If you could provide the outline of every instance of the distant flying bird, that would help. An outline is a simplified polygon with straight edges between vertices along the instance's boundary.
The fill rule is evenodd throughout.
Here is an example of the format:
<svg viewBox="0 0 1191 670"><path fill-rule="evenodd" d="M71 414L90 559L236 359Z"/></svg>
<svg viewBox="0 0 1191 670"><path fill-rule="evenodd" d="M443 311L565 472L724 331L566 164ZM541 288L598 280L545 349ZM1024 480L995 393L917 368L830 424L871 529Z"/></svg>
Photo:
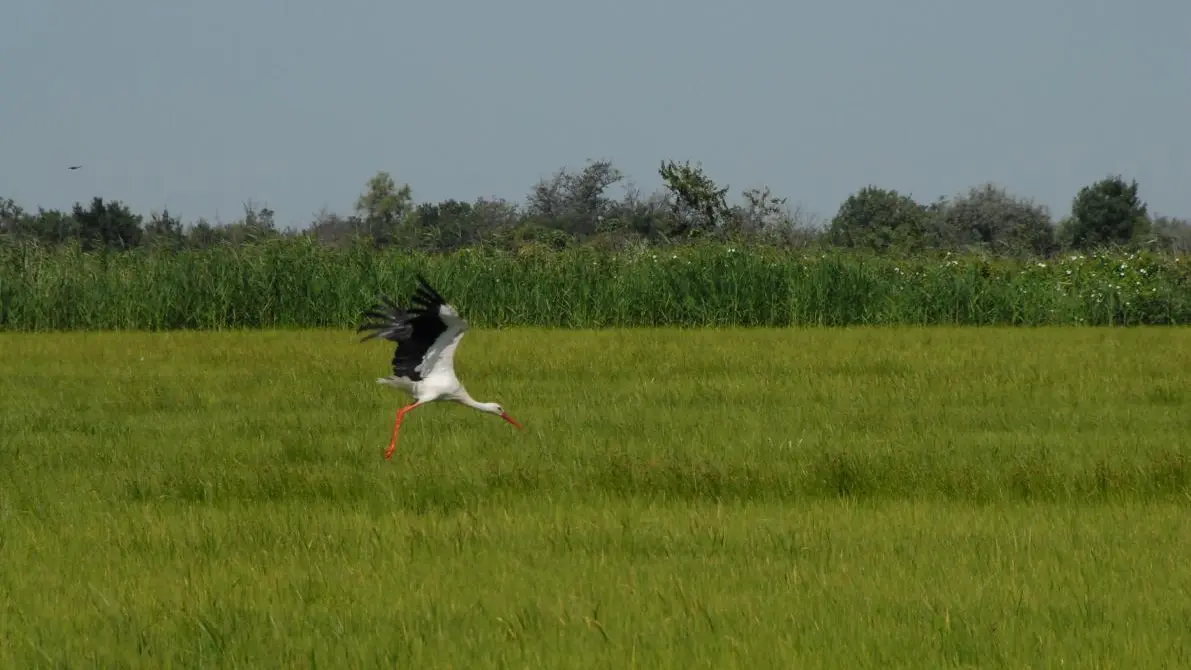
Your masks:
<svg viewBox="0 0 1191 670"><path fill-rule="evenodd" d="M384 456L390 460L396 447L399 429L406 414L419 406L439 400L449 400L488 413L496 415L518 428L523 428L496 402L478 402L471 397L456 376L453 365L455 351L470 326L421 275L417 275L419 286L412 299L414 306L407 309L397 306L384 295L379 298L384 304L377 304L363 314L369 321L360 326L356 332L371 331L361 342L377 337L396 342L397 347L392 360L393 375L377 379L377 382L403 390L410 394L415 402L400 408L397 412L390 444Z"/></svg>
<svg viewBox="0 0 1191 670"><path fill-rule="evenodd" d="M83 166L79 165L73 165L75 166L70 166L69 165L68 170L77 170L81 168Z"/></svg>

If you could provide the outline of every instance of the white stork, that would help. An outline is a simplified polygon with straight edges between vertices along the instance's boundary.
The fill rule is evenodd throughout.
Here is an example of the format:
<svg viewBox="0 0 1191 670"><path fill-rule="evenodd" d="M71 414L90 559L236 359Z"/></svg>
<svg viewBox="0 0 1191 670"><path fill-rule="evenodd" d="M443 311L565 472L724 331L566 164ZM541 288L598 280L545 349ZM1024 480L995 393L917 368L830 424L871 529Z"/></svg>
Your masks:
<svg viewBox="0 0 1191 670"><path fill-rule="evenodd" d="M384 304L378 304L363 314L369 321L360 326L357 332L372 331L361 342L377 337L396 342L397 347L392 359L393 375L377 379L379 383L402 389L413 397L414 402L398 409L390 444L385 454L385 459L391 459L398 439L398 432L405 415L421 405L438 400L450 400L484 412L497 415L521 430L521 425L504 411L500 404L493 402L479 402L471 397L456 376L453 365L454 354L469 326L452 305L447 304L443 298L422 276L418 275L419 287L412 298L413 308L403 309L384 296L379 298Z"/></svg>

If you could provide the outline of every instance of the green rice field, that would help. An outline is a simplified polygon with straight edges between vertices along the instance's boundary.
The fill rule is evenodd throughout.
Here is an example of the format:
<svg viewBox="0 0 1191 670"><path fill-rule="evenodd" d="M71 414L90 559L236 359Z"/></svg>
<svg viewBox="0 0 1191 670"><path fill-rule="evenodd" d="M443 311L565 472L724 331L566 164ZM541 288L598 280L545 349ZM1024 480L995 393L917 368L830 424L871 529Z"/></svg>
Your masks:
<svg viewBox="0 0 1191 670"><path fill-rule="evenodd" d="M756 328L555 330L524 328L474 330L459 349L456 368L474 397L501 402L526 430L460 406L428 405L408 415L394 460L382 456L401 396L374 381L388 372L389 343L359 343L351 330L0 333L0 668L59 668L512 668L1166 668L1191 666L1191 336L1186 328Z"/></svg>

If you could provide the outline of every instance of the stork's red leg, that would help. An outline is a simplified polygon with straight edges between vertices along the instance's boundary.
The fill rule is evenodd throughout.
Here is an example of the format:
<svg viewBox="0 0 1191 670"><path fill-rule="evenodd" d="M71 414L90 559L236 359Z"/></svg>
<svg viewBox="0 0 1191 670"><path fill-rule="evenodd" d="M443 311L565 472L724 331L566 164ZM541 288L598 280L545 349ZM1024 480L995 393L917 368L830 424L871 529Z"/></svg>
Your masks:
<svg viewBox="0 0 1191 670"><path fill-rule="evenodd" d="M395 450L398 438L398 431L406 413L421 405L420 401L401 408L397 412L391 440L390 444L385 454L386 461L390 459Z"/></svg>

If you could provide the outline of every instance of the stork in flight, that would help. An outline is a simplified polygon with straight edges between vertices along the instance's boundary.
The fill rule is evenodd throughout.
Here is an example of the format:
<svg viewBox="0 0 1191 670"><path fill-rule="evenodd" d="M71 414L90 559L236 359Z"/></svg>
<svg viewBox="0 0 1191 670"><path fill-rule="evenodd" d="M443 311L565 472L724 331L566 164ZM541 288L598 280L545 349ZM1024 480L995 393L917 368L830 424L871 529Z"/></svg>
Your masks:
<svg viewBox="0 0 1191 670"><path fill-rule="evenodd" d="M470 326L422 276L417 275L419 286L412 299L414 306L408 309L397 306L385 296L380 297L381 302L364 313L367 320L356 332L371 331L361 342L377 337L396 342L397 347L392 360L393 374L376 381L405 391L413 397L414 403L398 408L390 444L384 456L390 460L396 447L399 429L406 414L419 406L439 400L449 400L500 417L521 430L521 425L504 411L500 404L493 402L479 402L471 397L456 376L453 365L456 349Z"/></svg>

